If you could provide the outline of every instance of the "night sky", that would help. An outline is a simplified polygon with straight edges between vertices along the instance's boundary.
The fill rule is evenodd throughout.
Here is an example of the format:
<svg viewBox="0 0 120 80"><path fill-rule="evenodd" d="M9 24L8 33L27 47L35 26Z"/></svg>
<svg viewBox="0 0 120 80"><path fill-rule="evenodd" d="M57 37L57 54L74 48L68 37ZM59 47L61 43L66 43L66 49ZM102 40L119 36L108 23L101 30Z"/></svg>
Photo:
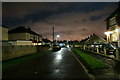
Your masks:
<svg viewBox="0 0 120 80"><path fill-rule="evenodd" d="M2 5L2 13L3 17L2 20L3 20L2 24L10 29L12 29L19 26L28 26L32 28L35 31L40 34L44 37L46 37L51 40L52 40L52 28L54 25L55 29L55 36L59 34L60 36L59 40L69 39L70 36L71 40L80 40L85 38L90 35L94 33L102 37L105 37L104 33L106 30L105 20L117 7L117 3L115 2L65 2L24 2L3 2Z"/></svg>

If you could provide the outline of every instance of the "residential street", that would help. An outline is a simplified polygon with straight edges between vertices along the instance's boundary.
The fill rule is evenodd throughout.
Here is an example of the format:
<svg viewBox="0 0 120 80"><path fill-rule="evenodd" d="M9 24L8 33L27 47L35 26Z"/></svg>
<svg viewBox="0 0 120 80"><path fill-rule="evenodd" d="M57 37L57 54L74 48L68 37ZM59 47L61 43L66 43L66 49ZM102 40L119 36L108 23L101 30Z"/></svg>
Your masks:
<svg viewBox="0 0 120 80"><path fill-rule="evenodd" d="M1 57L0 66L2 70L1 73L2 80L42 80L46 80L44 79L51 80L91 80L120 80L120 1L115 1L111 2L98 0L98 2L94 1L91 2L87 1L83 2L79 1L80 2L66 0L62 1L52 2L47 1L33 2L36 0L31 1L23 0L25 1L19 0L17 3L16 0L1 0L1 9L0 7L2 13L1 18L2 20L0 28L1 35L0 39L1 47L1 53L0 51Z"/></svg>
<svg viewBox="0 0 120 80"><path fill-rule="evenodd" d="M87 80L91 80L86 72L78 61L75 57L70 49L66 48L61 48L61 50L56 52L48 52L43 55L44 56L39 56L32 59L24 62L20 64L10 67L6 68L3 68L3 75L2 73L3 79L17 78L22 79L31 79L35 78L33 79L44 78L49 78L56 79L54 78L61 79L74 79Z"/></svg>

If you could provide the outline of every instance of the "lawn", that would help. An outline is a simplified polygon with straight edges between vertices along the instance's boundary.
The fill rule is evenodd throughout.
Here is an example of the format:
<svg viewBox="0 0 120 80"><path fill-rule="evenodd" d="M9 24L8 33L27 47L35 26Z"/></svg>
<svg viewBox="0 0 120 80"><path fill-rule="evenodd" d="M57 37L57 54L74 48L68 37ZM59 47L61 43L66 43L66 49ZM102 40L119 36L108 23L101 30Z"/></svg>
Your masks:
<svg viewBox="0 0 120 80"><path fill-rule="evenodd" d="M109 66L105 64L91 56L87 54L86 53L79 50L75 48L72 48L73 52L74 52L80 56L85 62L86 63L91 67L89 68L96 69L109 68Z"/></svg>

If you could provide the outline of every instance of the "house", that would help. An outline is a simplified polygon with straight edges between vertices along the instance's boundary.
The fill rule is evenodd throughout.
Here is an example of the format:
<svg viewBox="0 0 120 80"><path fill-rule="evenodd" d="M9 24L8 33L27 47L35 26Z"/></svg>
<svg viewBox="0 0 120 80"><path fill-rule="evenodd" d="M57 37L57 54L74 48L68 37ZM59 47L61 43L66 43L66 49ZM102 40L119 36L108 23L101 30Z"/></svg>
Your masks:
<svg viewBox="0 0 120 80"><path fill-rule="evenodd" d="M27 41L31 41L35 44L33 45L41 45L42 43L41 44L42 40L42 36L35 32L29 27L21 26L20 26L16 28L11 30L7 33L9 33L9 40L20 40L18 41L22 40Z"/></svg>
<svg viewBox="0 0 120 80"><path fill-rule="evenodd" d="M110 16L105 19L107 30L105 33L107 38L107 42L109 43L113 43L115 46L120 47L120 3L119 1L118 7Z"/></svg>
<svg viewBox="0 0 120 80"><path fill-rule="evenodd" d="M3 31L1 32L2 36L1 34L2 38L1 36L0 39L2 41L7 41L8 39L8 28L5 26L1 26L0 29L0 31Z"/></svg>
<svg viewBox="0 0 120 80"><path fill-rule="evenodd" d="M88 37L80 41L79 45L75 45L75 48L77 46L78 47L82 47L86 46L93 47L97 47L98 45L98 47L103 45L108 43L107 42L104 38L103 38L95 34L93 34Z"/></svg>
<svg viewBox="0 0 120 80"><path fill-rule="evenodd" d="M85 42L85 44L106 44L107 43L105 39L95 34L91 35Z"/></svg>

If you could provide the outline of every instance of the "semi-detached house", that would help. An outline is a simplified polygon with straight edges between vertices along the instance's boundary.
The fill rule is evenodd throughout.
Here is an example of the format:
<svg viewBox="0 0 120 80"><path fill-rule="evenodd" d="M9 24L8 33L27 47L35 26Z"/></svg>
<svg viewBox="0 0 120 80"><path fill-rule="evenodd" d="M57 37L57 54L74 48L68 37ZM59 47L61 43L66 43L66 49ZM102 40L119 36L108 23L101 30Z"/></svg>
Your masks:
<svg viewBox="0 0 120 80"><path fill-rule="evenodd" d="M11 30L7 33L9 33L9 40L18 40L29 41L33 41L31 42L35 45L37 45L42 43L42 36L39 34L33 31L30 27L20 26L16 28Z"/></svg>

